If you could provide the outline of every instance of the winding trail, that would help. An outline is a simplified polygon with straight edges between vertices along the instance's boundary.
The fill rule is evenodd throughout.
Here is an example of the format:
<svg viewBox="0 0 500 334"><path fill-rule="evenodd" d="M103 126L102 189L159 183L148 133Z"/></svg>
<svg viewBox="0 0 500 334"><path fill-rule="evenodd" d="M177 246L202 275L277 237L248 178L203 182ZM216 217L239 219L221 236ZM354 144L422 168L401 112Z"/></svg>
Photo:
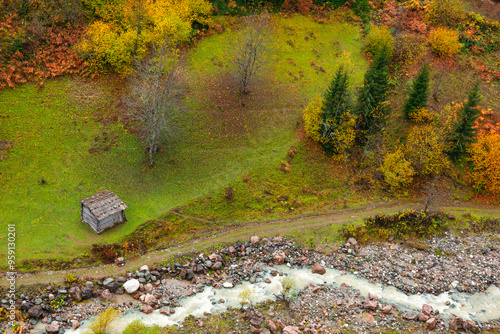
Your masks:
<svg viewBox="0 0 500 334"><path fill-rule="evenodd" d="M238 222L236 226L226 228L212 235L193 239L174 248L155 251L126 260L126 264L121 268L114 264L98 265L90 267L53 271L38 271L26 273L17 272L16 285L55 284L64 282L64 276L71 272L80 277L99 278L116 276L129 271L134 271L142 265L152 266L173 256L195 251L202 252L218 244L234 242L240 240L246 240L253 235L271 237L290 233L298 228L306 227L311 229L318 228L334 224L343 224L367 218L376 214L389 214L408 209L416 209L422 206L420 202L402 201L395 201L391 202L378 202L354 209L347 209L326 214L313 215L261 222ZM500 217L500 208L494 207L483 207L467 203L459 203L455 206L441 206L441 210L451 214L459 215L467 213L496 217ZM6 287L8 283L3 277L0 281L0 286ZM195 219L203 219L195 217L188 217ZM170 212L175 214L182 215L176 212Z"/></svg>

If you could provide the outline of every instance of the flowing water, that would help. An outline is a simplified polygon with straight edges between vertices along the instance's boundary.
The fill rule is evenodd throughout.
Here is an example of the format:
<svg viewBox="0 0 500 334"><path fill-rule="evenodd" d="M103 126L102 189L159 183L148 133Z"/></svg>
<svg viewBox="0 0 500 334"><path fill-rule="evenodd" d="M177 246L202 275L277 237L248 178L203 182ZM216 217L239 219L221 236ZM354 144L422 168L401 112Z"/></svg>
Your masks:
<svg viewBox="0 0 500 334"><path fill-rule="evenodd" d="M309 283L321 285L325 284L337 287L344 283L359 291L362 296L372 293L380 298L382 303L393 304L397 305L399 310L408 310L419 311L424 303L433 306L434 310L439 310L441 316L446 319L452 314L463 318L484 322L500 318L500 289L492 285L485 293L468 294L451 291L443 293L437 296L431 294L407 295L395 287L372 283L365 279L351 274L341 275L340 271L333 269L327 269L324 275L313 274L310 269L299 269L279 266L274 269L284 272L297 290L306 288ZM156 325L163 326L179 324L188 316L202 317L204 312L214 313L223 312L229 307L240 307L240 292L252 290L251 299L254 304L268 300L275 300L275 294L282 292L282 284L284 277L279 276L273 277L269 275L271 283L253 283L245 282L230 289L215 289L207 286L204 291L180 300L180 307L175 308L175 314L164 316L157 310L150 314L145 314L136 310L125 312L118 320L113 323L112 333L120 334L128 324L137 319L150 326ZM81 334L85 333L91 320L85 322L76 330L69 330L65 333ZM220 302L222 298L224 303Z"/></svg>

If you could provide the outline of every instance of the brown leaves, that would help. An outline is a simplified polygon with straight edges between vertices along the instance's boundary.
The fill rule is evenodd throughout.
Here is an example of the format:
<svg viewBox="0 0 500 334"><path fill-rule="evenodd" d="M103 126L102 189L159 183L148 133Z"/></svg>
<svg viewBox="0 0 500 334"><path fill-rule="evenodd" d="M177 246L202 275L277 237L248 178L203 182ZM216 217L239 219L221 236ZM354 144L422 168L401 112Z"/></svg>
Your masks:
<svg viewBox="0 0 500 334"><path fill-rule="evenodd" d="M46 33L41 35L36 33L37 26L28 24L25 33L29 36L22 49L15 52L8 58L7 55L8 50L3 50L4 54L0 54L0 60L4 59L3 65L0 62L0 89L7 87L15 88L15 85L29 81L42 81L46 78L54 77L66 74L75 74L82 73L85 68L84 62L72 47L78 40L83 30L77 27L52 27L46 28ZM17 25L16 16L11 16L6 23L0 23L0 28L8 29Z"/></svg>

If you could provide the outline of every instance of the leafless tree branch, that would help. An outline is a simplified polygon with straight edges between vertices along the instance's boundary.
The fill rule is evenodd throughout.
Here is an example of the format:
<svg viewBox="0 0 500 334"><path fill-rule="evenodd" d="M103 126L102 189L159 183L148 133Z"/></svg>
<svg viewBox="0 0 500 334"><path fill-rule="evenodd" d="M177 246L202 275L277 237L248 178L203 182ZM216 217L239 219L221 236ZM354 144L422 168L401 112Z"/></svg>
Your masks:
<svg viewBox="0 0 500 334"><path fill-rule="evenodd" d="M247 93L248 86L256 74L263 66L267 61L271 43L271 36L270 15L267 13L248 15L243 19L245 27L240 38L234 46L234 59L241 93Z"/></svg>
<svg viewBox="0 0 500 334"><path fill-rule="evenodd" d="M137 61L135 65L135 72L129 79L129 94L127 104L130 118L138 121L142 126L143 136L149 155L149 164L153 165L155 155L160 144L173 135L175 131L175 119L178 114L182 95L182 88L181 84L183 73L179 66L179 56L178 49L166 40L155 47L150 57L141 61Z"/></svg>

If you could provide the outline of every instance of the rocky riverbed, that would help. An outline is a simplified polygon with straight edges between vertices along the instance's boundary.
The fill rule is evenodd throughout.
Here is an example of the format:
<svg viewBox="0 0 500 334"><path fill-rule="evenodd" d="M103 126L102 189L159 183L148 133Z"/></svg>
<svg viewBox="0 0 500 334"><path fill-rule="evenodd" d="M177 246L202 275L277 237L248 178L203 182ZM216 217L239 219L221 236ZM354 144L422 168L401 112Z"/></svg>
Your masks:
<svg viewBox="0 0 500 334"><path fill-rule="evenodd" d="M19 297L17 307L30 321L24 325L24 333L61 333L70 328L77 329L83 321L111 306L123 311L138 310L147 314L159 309L162 316L174 318L182 298L195 295L208 287L215 289L230 289L243 282L259 284L271 283L272 277L287 276L279 266L284 264L289 268L306 268L321 276L329 268L363 277L372 282L395 287L407 294L438 294L448 291L468 293L480 293L492 286L500 287L500 248L498 236L456 236L447 234L418 243L406 242L360 245L352 238L331 254L327 255L303 249L283 237L269 238L252 237L249 241L231 245L211 254L195 254L190 261L151 268L145 266L117 277L105 277L97 281L88 281L68 286L47 286L23 292ZM431 305L424 305L418 310L400 310L397 305L382 303L384 297L373 294L364 295L347 284L339 286L310 284L293 298L282 294L283 300L265 303L261 310L254 308L244 311L229 309L233 319L242 318L231 330L237 333L336 333L343 331L366 333L391 328L397 330L412 328L416 332L429 330L446 331L452 330L481 331L500 328L500 319L481 323L470 319L443 316ZM206 320L197 319L196 326L201 332L211 315L205 311ZM212 303L225 304L226 299L214 299ZM194 331L185 326L186 334ZM1 303L6 306L7 299L3 297Z"/></svg>

